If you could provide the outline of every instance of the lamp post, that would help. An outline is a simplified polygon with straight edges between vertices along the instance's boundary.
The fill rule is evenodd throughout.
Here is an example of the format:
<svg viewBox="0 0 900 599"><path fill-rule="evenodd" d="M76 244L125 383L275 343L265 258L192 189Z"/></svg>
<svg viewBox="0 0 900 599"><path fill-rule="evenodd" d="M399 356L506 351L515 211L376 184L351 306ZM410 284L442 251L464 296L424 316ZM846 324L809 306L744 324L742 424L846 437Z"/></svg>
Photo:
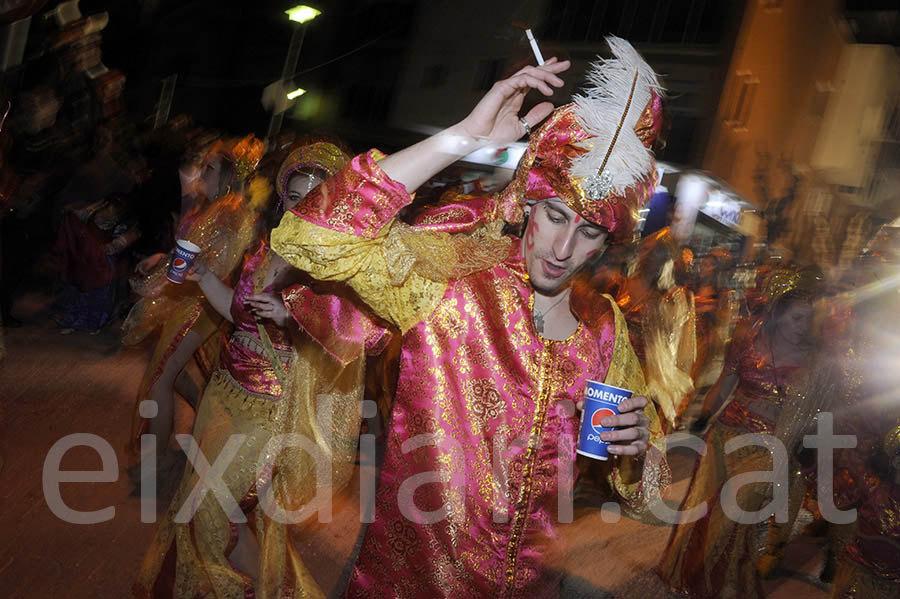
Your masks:
<svg viewBox="0 0 900 599"><path fill-rule="evenodd" d="M300 24L294 28L280 80L281 88L284 89L285 83L293 77L305 35L307 24L321 14L321 11L306 5L298 5L286 11L289 21ZM284 110L279 110L279 104L275 103L266 138L270 143L279 132L282 125ZM295 91L288 94L287 100L292 100L304 92L299 93Z"/></svg>

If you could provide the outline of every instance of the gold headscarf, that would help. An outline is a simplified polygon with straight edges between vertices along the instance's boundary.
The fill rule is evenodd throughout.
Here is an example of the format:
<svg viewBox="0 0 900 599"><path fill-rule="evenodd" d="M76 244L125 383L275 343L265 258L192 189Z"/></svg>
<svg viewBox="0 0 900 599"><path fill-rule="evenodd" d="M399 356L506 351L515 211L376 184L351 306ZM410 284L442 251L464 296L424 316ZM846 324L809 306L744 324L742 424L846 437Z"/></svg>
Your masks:
<svg viewBox="0 0 900 599"><path fill-rule="evenodd" d="M297 148L286 157L280 168L276 181L276 190L283 202L287 192L287 188L291 178L301 170L321 170L329 176L335 175L350 160L349 156L332 143L324 142L317 142Z"/></svg>
<svg viewBox="0 0 900 599"><path fill-rule="evenodd" d="M766 295L770 309L782 298L789 294L796 295L810 299L816 292L823 279L816 269L809 267L802 268L781 268L774 271L770 274L766 288Z"/></svg>

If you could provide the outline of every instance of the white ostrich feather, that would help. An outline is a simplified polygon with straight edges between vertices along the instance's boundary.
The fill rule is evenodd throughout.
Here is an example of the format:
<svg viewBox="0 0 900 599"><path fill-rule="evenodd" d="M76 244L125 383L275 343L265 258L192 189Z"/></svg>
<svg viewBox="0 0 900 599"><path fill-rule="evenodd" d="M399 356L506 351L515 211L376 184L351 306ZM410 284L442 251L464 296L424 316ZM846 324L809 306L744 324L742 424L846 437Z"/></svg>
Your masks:
<svg viewBox="0 0 900 599"><path fill-rule="evenodd" d="M609 35L606 39L613 55L611 59L594 61L588 72L588 87L572 98L576 105L575 113L581 125L592 137L577 145L588 151L573 160L571 174L573 178L597 181L602 166L609 186L620 194L637 180L646 176L652 165L652 153L643 144L634 132L634 127L651 97L651 88L661 95L663 91L655 73L628 41ZM627 107L628 111L605 166L603 163ZM628 101L636 71L637 77L630 105Z"/></svg>

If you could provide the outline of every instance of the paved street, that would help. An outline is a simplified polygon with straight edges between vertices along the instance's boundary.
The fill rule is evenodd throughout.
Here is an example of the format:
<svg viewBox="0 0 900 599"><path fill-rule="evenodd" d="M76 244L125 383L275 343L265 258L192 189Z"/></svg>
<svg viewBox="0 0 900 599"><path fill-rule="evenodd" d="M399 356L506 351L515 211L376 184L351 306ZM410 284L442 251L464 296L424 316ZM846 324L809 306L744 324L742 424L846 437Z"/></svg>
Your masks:
<svg viewBox="0 0 900 599"><path fill-rule="evenodd" d="M0 367L0 392L2 399L2 449L6 458L0 478L0 531L0 599L63 597L117 599L129 596L130 586L154 530L154 523L140 523L140 506L122 470L122 449L128 435L130 410L150 350L120 349L114 327L94 337L80 332L64 337L43 319L40 303L31 313L23 315L29 326L5 332L9 355ZM570 546L564 597L665 598L662 585L651 571L668 537L669 527L641 523L624 517L615 523L604 522L615 515L607 509L581 504L576 511L576 521L565 529ZM109 443L119 457L118 477L107 482L61 484L61 499L73 510L97 510L111 505L116 512L111 520L93 525L68 524L50 512L42 486L42 469L50 447L72 433L90 433ZM335 502L333 522L297 527L293 532L294 542L324 589L338 597L360 529L358 476L352 488ZM822 598L828 596L814 580L821 563L821 539L799 539L787 551L789 575L768 583L771 598ZM64 455L62 470L99 470L102 464L96 451L78 446ZM669 501L677 502L685 490L692 460L684 456L671 459L677 483L668 492Z"/></svg>

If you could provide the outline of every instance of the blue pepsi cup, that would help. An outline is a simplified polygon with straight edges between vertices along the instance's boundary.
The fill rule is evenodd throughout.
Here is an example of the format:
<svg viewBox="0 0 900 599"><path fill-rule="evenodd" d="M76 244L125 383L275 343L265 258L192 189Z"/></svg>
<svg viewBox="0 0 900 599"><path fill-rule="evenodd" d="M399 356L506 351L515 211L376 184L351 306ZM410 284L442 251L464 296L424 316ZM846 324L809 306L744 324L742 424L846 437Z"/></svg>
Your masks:
<svg viewBox="0 0 900 599"><path fill-rule="evenodd" d="M607 460L609 456L607 450L609 443L601 440L600 433L607 431L615 430L615 427L603 427L600 422L607 417L619 414L619 404L632 396L632 391L597 382L589 379L586 385L579 439L576 452L581 455L600 460Z"/></svg>
<svg viewBox="0 0 900 599"><path fill-rule="evenodd" d="M167 279L172 282L178 284L182 284L188 271L201 251L200 247L186 240L177 240L170 262L167 274Z"/></svg>

